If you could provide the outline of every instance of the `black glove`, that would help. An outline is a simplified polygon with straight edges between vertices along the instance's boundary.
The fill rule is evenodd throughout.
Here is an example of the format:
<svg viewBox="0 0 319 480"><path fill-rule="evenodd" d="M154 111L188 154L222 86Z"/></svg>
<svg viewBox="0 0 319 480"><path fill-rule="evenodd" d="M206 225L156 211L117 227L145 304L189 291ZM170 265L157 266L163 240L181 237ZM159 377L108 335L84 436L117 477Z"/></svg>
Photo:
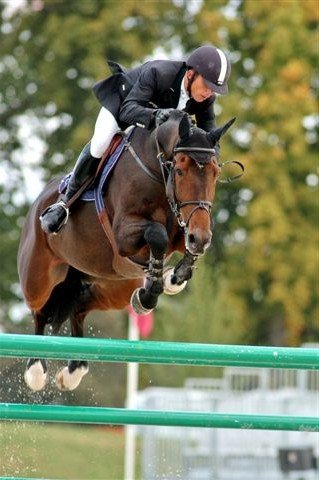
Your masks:
<svg viewBox="0 0 319 480"><path fill-rule="evenodd" d="M157 109L155 112L155 122L156 126L158 126L165 122L168 118L170 114L174 109L172 108L167 108L165 109Z"/></svg>

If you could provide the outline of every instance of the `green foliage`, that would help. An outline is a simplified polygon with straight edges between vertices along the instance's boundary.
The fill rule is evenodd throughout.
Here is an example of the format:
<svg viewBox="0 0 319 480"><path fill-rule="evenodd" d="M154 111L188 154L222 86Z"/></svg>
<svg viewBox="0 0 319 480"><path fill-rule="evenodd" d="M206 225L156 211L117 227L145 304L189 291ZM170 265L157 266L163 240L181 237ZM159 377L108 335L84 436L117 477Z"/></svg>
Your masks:
<svg viewBox="0 0 319 480"><path fill-rule="evenodd" d="M225 157L241 160L246 166L246 174L241 182L219 196L220 206L230 213L226 228L216 228L218 246L223 251L222 278L227 278L231 287L227 299L228 307L233 305L240 316L240 322L248 342L293 345L305 340L316 340L318 336L318 316L316 296L318 280L318 261L316 239L318 230L318 208L316 162L317 135L315 129L317 109L315 91L315 67L318 57L315 23L318 13L315 1L261 1L247 0L239 3L237 12L223 20L217 26L223 29L227 44L234 58L230 95L223 101L223 118L237 114L237 130L233 129L232 144L223 149ZM212 2L205 2L200 14L204 26L208 15L213 15Z"/></svg>

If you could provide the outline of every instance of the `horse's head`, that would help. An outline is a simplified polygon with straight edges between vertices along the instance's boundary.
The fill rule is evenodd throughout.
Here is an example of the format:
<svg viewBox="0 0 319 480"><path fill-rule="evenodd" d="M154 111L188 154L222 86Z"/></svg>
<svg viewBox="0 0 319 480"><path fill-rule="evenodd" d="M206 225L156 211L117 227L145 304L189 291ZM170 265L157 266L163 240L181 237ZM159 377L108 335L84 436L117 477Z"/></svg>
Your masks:
<svg viewBox="0 0 319 480"><path fill-rule="evenodd" d="M186 249L193 255L202 255L210 245L212 235L210 211L215 194L215 189L220 170L217 159L218 151L217 145L220 138L225 133L235 120L234 118L220 128L207 132L192 125L188 115L184 114L179 124L178 131L178 139L172 151L173 160L167 187L167 195L172 208L180 225L184 228Z"/></svg>

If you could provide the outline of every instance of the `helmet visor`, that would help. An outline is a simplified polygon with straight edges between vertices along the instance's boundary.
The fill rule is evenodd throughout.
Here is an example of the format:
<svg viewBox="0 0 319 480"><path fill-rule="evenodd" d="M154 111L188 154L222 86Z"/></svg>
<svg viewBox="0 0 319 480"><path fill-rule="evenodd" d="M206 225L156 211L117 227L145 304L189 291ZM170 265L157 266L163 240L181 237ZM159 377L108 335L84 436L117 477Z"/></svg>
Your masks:
<svg viewBox="0 0 319 480"><path fill-rule="evenodd" d="M210 81L209 81L203 76L205 83L209 89L216 93L223 95L228 93L228 86L226 82L224 83L219 84L213 83Z"/></svg>

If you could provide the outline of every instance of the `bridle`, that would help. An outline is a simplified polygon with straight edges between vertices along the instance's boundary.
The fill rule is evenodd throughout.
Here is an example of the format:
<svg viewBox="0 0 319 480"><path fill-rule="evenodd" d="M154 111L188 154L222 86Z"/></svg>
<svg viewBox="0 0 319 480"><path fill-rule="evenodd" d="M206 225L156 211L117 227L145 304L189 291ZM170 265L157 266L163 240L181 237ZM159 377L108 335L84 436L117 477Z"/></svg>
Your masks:
<svg viewBox="0 0 319 480"><path fill-rule="evenodd" d="M193 152L200 152L210 154L216 158L216 148L211 148L180 146L175 146L172 152L173 156L167 160L158 140L158 125L155 130L155 139L157 151L157 157L161 171L161 176L150 170L142 161L137 154L129 141L125 138L126 149L130 152L134 159L143 171L152 179L158 183L164 185L168 203L171 209L174 214L179 225L186 233L192 215L199 209L205 210L209 216L213 205L211 201L205 200L189 200L181 203L176 196L176 185L174 172L176 163L175 155L180 152L184 153ZM217 166L221 168L225 165L233 163L237 164L241 168L242 173L227 178L223 180L216 180L222 183L229 183L241 177L243 173L244 169L243 165L237 161L230 161L219 164L213 158L212 162L216 163ZM185 206L194 205L194 207L191 211L186 220L181 211ZM194 160L198 168L203 168L204 164Z"/></svg>
<svg viewBox="0 0 319 480"><path fill-rule="evenodd" d="M207 200L191 200L180 202L176 195L176 184L174 171L175 169L176 161L175 154L180 152L185 153L189 151L211 153L212 156L216 154L215 149L204 148L200 147L175 147L173 150L173 156L172 160L166 160L164 152L161 150L156 134L157 155L160 165L165 186L167 199L171 209L175 216L180 227L186 231L192 216L199 208L205 210L210 217L212 206L212 202ZM182 213L183 207L190 205L194 205L194 207L191 211L186 219L184 217ZM202 169L204 165L194 160L198 168Z"/></svg>

